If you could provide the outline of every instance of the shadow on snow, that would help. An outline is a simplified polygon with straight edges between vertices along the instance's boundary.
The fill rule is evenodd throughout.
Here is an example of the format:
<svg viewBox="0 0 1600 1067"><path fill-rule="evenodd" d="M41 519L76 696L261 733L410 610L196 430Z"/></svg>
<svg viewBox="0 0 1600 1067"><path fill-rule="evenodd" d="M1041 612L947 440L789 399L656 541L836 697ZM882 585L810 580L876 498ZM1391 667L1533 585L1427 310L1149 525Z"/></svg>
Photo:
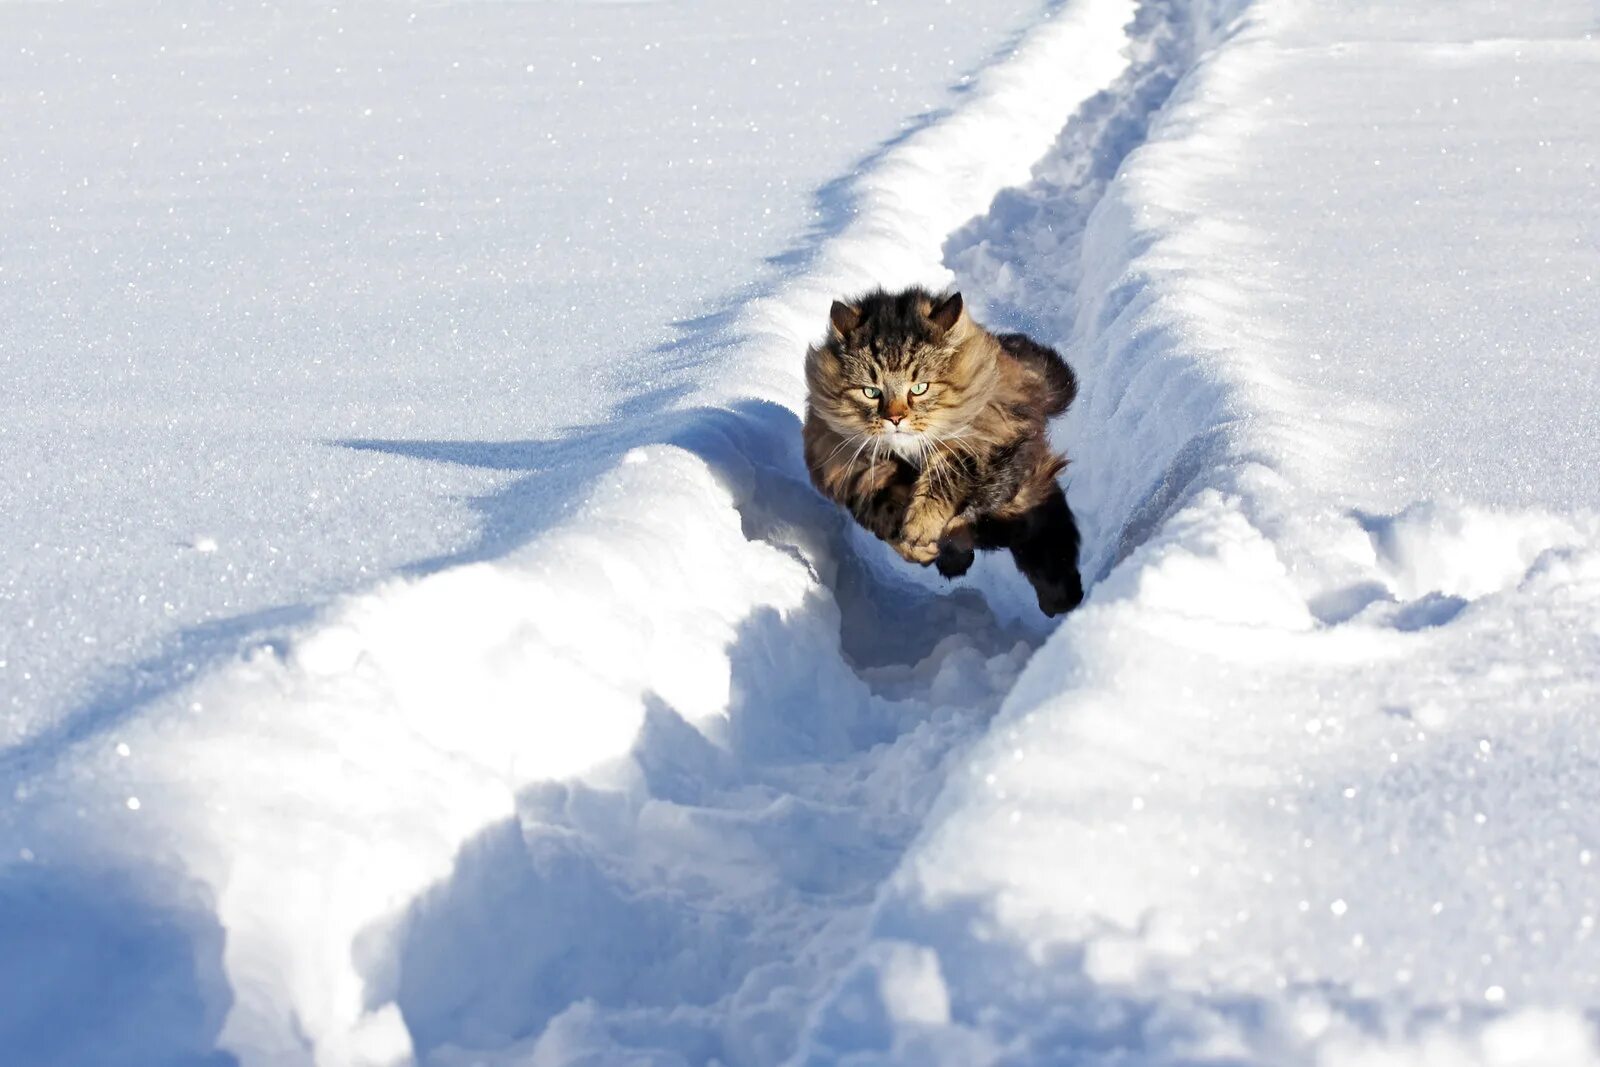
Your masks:
<svg viewBox="0 0 1600 1067"><path fill-rule="evenodd" d="M7 1062L73 1067L233 1067L233 1056L213 1050L231 999L222 971L223 931L206 909L154 903L152 894L135 888L127 875L105 869L16 864L0 871L0 989L5 991L0 1016L0 1047Z"/></svg>

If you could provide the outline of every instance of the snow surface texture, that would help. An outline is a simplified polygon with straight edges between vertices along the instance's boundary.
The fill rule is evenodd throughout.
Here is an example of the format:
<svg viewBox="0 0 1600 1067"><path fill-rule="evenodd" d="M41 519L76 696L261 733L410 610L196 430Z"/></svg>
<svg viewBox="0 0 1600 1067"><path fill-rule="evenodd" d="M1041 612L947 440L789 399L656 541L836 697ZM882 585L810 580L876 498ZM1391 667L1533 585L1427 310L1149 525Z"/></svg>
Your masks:
<svg viewBox="0 0 1600 1067"><path fill-rule="evenodd" d="M1600 1062L1585 1012L1594 1009L1600 578L1592 392L1599 135L1588 118L1600 64L1584 4L1220 2L1065 3L980 76L955 109L890 144L834 192L842 212L758 294L676 352L675 404L658 391L553 441L369 451L579 472L569 481L530 476L494 515L559 505L562 518L514 519L470 559L352 595L67 747L7 764L13 803L0 827L0 988L0 1045L45 1062L568 1064L986 1063L1555 1064ZM1094 588L1087 606L1045 635L1016 577L990 560L954 590L902 567L809 492L796 455L799 355L834 294L879 282L945 284L950 273L991 315L1068 347L1086 386L1063 430Z"/></svg>
<svg viewBox="0 0 1600 1067"><path fill-rule="evenodd" d="M500 555L552 526L615 452L548 445L558 434L658 410L690 388L708 334L772 277L786 276L849 215L848 174L872 145L926 125L1016 28L1037 18L1038 0L929 5L919 0L881 0L845 26L831 3L391 3L278 9L183 0L150 9L0 2L0 450L12 475L0 480L0 746L40 750L165 689L263 628L299 624L329 597L403 569L412 573Z"/></svg>

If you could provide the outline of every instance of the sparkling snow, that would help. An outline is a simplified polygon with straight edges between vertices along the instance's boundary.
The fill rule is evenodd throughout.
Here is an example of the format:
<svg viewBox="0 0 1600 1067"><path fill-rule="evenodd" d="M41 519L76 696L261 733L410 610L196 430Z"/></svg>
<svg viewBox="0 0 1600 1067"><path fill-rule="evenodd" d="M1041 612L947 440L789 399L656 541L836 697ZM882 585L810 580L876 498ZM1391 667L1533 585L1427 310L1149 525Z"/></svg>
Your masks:
<svg viewBox="0 0 1600 1067"><path fill-rule="evenodd" d="M856 1064L1597 1065L1600 867L1600 436L1596 409L1600 45L1589 5L1466 0L1326 5L1294 0L1075 0L1049 5L691 6L668 2L388 6L301 13L176 5L152 14L2 4L0 187L4 485L0 490L0 796L0 1059L57 1064ZM1085 607L1051 629L1002 559L954 585L904 566L810 491L798 460L799 357L838 292L905 282L957 283L993 324L1026 328L1070 353L1085 389L1060 429L1093 588Z"/></svg>

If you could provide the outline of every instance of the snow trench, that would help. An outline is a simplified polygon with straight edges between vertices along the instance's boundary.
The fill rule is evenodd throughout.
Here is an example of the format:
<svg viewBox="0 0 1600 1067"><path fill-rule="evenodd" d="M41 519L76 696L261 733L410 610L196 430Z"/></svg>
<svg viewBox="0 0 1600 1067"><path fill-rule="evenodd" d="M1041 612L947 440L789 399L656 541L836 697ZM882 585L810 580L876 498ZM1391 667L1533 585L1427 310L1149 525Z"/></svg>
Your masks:
<svg viewBox="0 0 1600 1067"><path fill-rule="evenodd" d="M808 489L795 450L794 391L764 401L689 413L672 445L689 450L733 496L742 535L760 550L782 552L807 577L787 610L764 604L740 621L729 647L727 696L717 711L696 714L693 701L649 692L642 727L625 758L521 791L515 818L496 825L462 848L450 877L426 890L400 922L398 967L385 975L418 1056L435 1063L790 1063L876 1055L899 1039L839 1008L839 989L877 949L871 935L879 893L920 833L950 771L990 722L1046 633L1027 589L1002 560L991 560L958 589L905 568ZM1034 49L1070 33L1075 50L1095 49L1097 62L1078 61L1066 108L1072 118L1048 159L1077 173L1081 230L1113 174L1186 70L1229 21L1225 11L1157 1L1133 7L1067 8L1062 17L1083 21L1042 29ZM756 320L882 281L946 278L929 242L922 262L900 258L907 233L949 232L907 216L921 191L906 166L931 147L914 140L887 153L860 181L859 222L818 251L810 274L752 310ZM960 285L985 296L1002 288L1004 273L963 257L964 236L988 228L1026 241L1027 229L1004 197L937 252ZM932 130L930 138L1000 140L981 99ZM1050 322L1013 312L994 299L995 322L1008 317L1061 344L1072 338L1072 315ZM909 982L904 1012L919 1017L919 962L892 960L890 990ZM1037 93L1037 74L1010 61L985 82ZM1066 256L1056 292L1069 307L1077 290L1075 256ZM676 459L634 451L628 461L644 466ZM771 389L774 378L740 382L748 393ZM814 317L794 324L804 338ZM664 662L650 676L673 677Z"/></svg>
<svg viewBox="0 0 1600 1067"><path fill-rule="evenodd" d="M478 561L380 585L255 648L48 768L25 768L0 829L0 855L21 857L0 879L0 987L33 997L0 1021L0 1044L53 1063L374 1065L1182 1063L1443 1062L1582 1062L1589 1040L1572 1015L1496 1018L1478 994L1507 995L1473 946L1474 892L1408 881L1364 855L1435 837L1426 806L1369 844L1344 811L1370 797L1408 798L1440 780L1482 808L1517 791L1511 779L1440 772L1484 759L1479 737L1442 730L1438 706L1407 681L1405 656L1476 657L1476 640L1539 640L1551 623L1473 616L1475 600L1507 589L1594 585L1594 531L1569 520L1416 503L1393 514L1337 515L1298 492L1360 420L1304 431L1317 403L1260 355L1275 339L1244 310L1257 291L1194 266L1259 240L1244 222L1207 213L1195 187L1225 177L1250 124L1221 100L1275 62L1264 20L1283 5L1199 0L1068 0L986 71L956 109L887 146L826 195L841 226L792 258L771 291L699 326L681 345L682 382L623 403L609 420L548 442L345 441L344 446L525 472L482 506L491 523ZM1058 432L1074 459L1068 493L1084 524L1088 604L1052 631L1005 560L986 559L957 586L905 567L810 490L799 458L800 356L839 293L910 283L959 285L992 326L1023 328L1070 353L1086 388ZM1414 722L1446 736L1446 746L1390 780L1362 764L1357 742L1404 750ZM1586 741L1525 749L1526 779L1582 779ZM1388 708L1377 728L1341 724L1355 676L1382 676ZM1438 906L1460 926L1423 951L1380 928ZM1430 955L1446 960L1451 978L1398 996L1371 977L1423 971ZM1446 868L1486 846L1445 835L1421 861ZM1584 838L1561 814L1539 831L1576 855ZM1469 624L1438 647L1402 643L1460 617ZM1365 907L1351 869L1391 895ZM83 985L110 945L124 961ZM1529 911L1567 918L1557 891ZM1429 1038L1438 1019L1469 1029Z"/></svg>

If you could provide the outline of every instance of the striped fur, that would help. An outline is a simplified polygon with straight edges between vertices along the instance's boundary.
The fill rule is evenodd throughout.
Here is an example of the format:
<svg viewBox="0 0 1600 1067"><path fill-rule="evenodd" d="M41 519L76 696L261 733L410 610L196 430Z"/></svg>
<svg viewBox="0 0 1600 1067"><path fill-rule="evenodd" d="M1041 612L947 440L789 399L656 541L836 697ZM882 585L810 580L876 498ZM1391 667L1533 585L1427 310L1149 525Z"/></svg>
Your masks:
<svg viewBox="0 0 1600 1067"><path fill-rule="evenodd" d="M913 563L935 563L950 578L967 571L976 549L1006 547L1035 588L1042 609L1051 615L1072 608L1083 596L1076 563L1079 534L1056 479L1067 461L1049 445L1046 422L1067 410L1076 393L1076 376L1056 352L1019 334L993 335L967 315L960 294L941 296L914 287L896 294L880 290L832 306L828 338L806 352L808 399L804 438L807 467L818 490L850 511L857 521Z"/></svg>

